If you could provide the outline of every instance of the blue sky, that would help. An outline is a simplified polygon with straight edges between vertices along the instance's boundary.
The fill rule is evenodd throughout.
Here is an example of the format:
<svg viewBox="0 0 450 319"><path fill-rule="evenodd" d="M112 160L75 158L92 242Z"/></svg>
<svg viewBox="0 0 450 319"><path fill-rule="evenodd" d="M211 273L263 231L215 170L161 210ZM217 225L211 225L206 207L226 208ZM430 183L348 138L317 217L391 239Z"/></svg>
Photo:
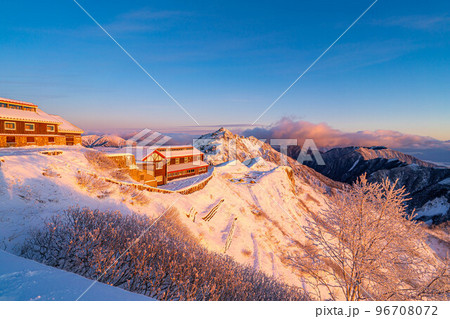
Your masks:
<svg viewBox="0 0 450 319"><path fill-rule="evenodd" d="M125 48L203 125L250 124L370 5L372 1L135 1L107 1L79 0L80 4ZM394 130L446 140L450 140L450 1L396 1L380 0L257 124L265 126L285 117L316 123L324 122L337 129L345 131L372 130ZM0 28L0 96L34 102L48 112L62 115L87 130L109 128L143 128L168 129L195 126L194 122L169 99L72 0L46 1L16 1L1 1L2 21Z"/></svg>

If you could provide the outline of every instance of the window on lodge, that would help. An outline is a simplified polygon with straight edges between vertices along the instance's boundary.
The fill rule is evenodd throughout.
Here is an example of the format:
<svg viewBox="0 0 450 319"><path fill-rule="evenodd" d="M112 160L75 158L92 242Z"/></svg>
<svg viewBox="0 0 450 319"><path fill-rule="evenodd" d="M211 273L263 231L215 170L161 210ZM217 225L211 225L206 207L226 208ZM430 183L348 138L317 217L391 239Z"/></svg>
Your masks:
<svg viewBox="0 0 450 319"><path fill-rule="evenodd" d="M15 130L16 128L16 123L14 122L5 122L4 126L5 130Z"/></svg>
<svg viewBox="0 0 450 319"><path fill-rule="evenodd" d="M6 138L6 142L9 144L14 144L15 142L15 137L13 136L7 136Z"/></svg>
<svg viewBox="0 0 450 319"><path fill-rule="evenodd" d="M55 138L53 137L48 137L48 143L55 143Z"/></svg>
<svg viewBox="0 0 450 319"><path fill-rule="evenodd" d="M55 125L47 125L47 132L55 132Z"/></svg>
<svg viewBox="0 0 450 319"><path fill-rule="evenodd" d="M180 163L180 159L178 158L175 159L175 164L179 164Z"/></svg>
<svg viewBox="0 0 450 319"><path fill-rule="evenodd" d="M186 171L187 174L192 173L196 172L195 171L195 169L191 169Z"/></svg>
<svg viewBox="0 0 450 319"><path fill-rule="evenodd" d="M10 108L20 110L22 110L22 106L13 104L9 104Z"/></svg>
<svg viewBox="0 0 450 319"><path fill-rule="evenodd" d="M206 171L206 167L201 167L203 168L199 168L199 172L205 172Z"/></svg>
<svg viewBox="0 0 450 319"><path fill-rule="evenodd" d="M184 157L184 161L185 163L189 162L189 157Z"/></svg>
<svg viewBox="0 0 450 319"><path fill-rule="evenodd" d="M25 123L25 131L34 131L35 129L35 125L31 123Z"/></svg>
<svg viewBox="0 0 450 319"><path fill-rule="evenodd" d="M36 110L32 107L29 107L25 106L24 105L23 110L30 111L34 112Z"/></svg>
<svg viewBox="0 0 450 319"><path fill-rule="evenodd" d="M35 137L27 137L27 143L35 143Z"/></svg>
<svg viewBox="0 0 450 319"><path fill-rule="evenodd" d="M163 168L163 162L161 161L159 162L157 162L156 165L156 169L159 170Z"/></svg>
<svg viewBox="0 0 450 319"><path fill-rule="evenodd" d="M0 103L0 107L6 108L9 106L5 103Z"/></svg>

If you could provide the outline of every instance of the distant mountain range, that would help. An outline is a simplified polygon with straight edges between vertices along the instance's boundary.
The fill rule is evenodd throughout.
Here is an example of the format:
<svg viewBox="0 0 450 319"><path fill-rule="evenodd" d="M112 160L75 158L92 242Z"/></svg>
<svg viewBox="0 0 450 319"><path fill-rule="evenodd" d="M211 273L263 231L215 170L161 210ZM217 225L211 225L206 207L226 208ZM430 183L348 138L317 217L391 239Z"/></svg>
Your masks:
<svg viewBox="0 0 450 319"><path fill-rule="evenodd" d="M375 147L355 147L335 148L321 154L326 165L318 165L315 161L303 163L320 173L334 180L350 184L356 181L358 177L365 173L371 182L379 182L387 177L393 182L397 180L400 187L404 186L412 200L408 202L410 212L415 208L419 219L431 223L441 223L449 220L450 210L450 169L420 160L412 156L384 147L379 146ZM289 150L289 156L297 158L300 150L294 148Z"/></svg>
<svg viewBox="0 0 450 319"><path fill-rule="evenodd" d="M126 145L126 140L116 135L84 135L86 136L82 136L82 145L86 147L97 147L101 146L108 147L122 147Z"/></svg>

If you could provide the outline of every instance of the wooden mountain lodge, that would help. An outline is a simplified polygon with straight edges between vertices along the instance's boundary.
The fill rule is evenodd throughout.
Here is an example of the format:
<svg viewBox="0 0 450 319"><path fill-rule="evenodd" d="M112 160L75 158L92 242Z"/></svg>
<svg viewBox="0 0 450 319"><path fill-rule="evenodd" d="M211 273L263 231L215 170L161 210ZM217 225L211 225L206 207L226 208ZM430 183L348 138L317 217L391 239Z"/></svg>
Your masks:
<svg viewBox="0 0 450 319"><path fill-rule="evenodd" d="M8 99L0 98L0 147L29 146L34 145L38 146L55 145L72 145L81 144L81 135L84 131L61 117L56 115L50 115L40 109L37 105L27 102Z"/></svg>
<svg viewBox="0 0 450 319"><path fill-rule="evenodd" d="M158 185L162 185L174 179L192 176L205 173L208 171L208 164L204 160L204 154L200 151L191 145L183 145L181 146L167 146L158 148L152 151L146 156L137 165L141 165L143 170L153 171L158 184Z"/></svg>
<svg viewBox="0 0 450 319"><path fill-rule="evenodd" d="M166 146L147 150L147 154L140 160L135 160L135 156L130 153L113 154L115 153L108 154L109 157L116 161L121 169L126 167L131 177L139 182L152 186L163 185L170 181L178 178L189 177L209 172L208 171L208 165L204 160L204 154L191 145L184 145L180 146Z"/></svg>

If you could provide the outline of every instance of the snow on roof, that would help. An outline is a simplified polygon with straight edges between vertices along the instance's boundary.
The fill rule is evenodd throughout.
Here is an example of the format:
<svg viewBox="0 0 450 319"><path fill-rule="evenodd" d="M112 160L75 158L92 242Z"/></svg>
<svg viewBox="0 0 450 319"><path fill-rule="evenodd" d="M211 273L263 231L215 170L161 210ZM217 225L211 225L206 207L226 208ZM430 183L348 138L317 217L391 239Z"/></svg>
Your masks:
<svg viewBox="0 0 450 319"><path fill-rule="evenodd" d="M62 123L58 126L58 131L61 132L79 133L83 133L84 131L78 127L69 122L60 116L56 115L49 115Z"/></svg>
<svg viewBox="0 0 450 319"><path fill-rule="evenodd" d="M164 146L158 148L160 149L166 149L187 148L193 148L193 146L191 145L185 144L187 145L176 145Z"/></svg>
<svg viewBox="0 0 450 319"><path fill-rule="evenodd" d="M197 160L197 162L181 163L183 164L169 165L168 168L168 173L192 169L203 167L207 167L208 165L206 162L202 161L198 162Z"/></svg>
<svg viewBox="0 0 450 319"><path fill-rule="evenodd" d="M0 110L0 118L2 119L24 121L40 122L47 123L56 124L60 124L63 122L55 118L41 110L37 108L36 112L32 111L19 110L10 108L5 108L1 107Z"/></svg>
<svg viewBox="0 0 450 319"><path fill-rule="evenodd" d="M146 155L141 159L144 161L152 154L155 152L159 153L161 155L165 158L170 159L170 158L185 157L199 155L203 154L202 152L192 146L186 145L188 146L178 146L162 147L154 148L150 147L146 149ZM190 147L190 149L176 151L171 149L176 148L188 148L186 147Z"/></svg>
<svg viewBox="0 0 450 319"><path fill-rule="evenodd" d="M197 149L192 147L191 149L176 151L170 149L168 150L162 150L158 149L157 151L163 155L167 158L172 158L189 156L200 155L203 153Z"/></svg>
<svg viewBox="0 0 450 319"><path fill-rule="evenodd" d="M35 107L39 107L33 103L27 102L16 100L11 99L3 98L0 97L0 102L18 104L30 106Z"/></svg>

